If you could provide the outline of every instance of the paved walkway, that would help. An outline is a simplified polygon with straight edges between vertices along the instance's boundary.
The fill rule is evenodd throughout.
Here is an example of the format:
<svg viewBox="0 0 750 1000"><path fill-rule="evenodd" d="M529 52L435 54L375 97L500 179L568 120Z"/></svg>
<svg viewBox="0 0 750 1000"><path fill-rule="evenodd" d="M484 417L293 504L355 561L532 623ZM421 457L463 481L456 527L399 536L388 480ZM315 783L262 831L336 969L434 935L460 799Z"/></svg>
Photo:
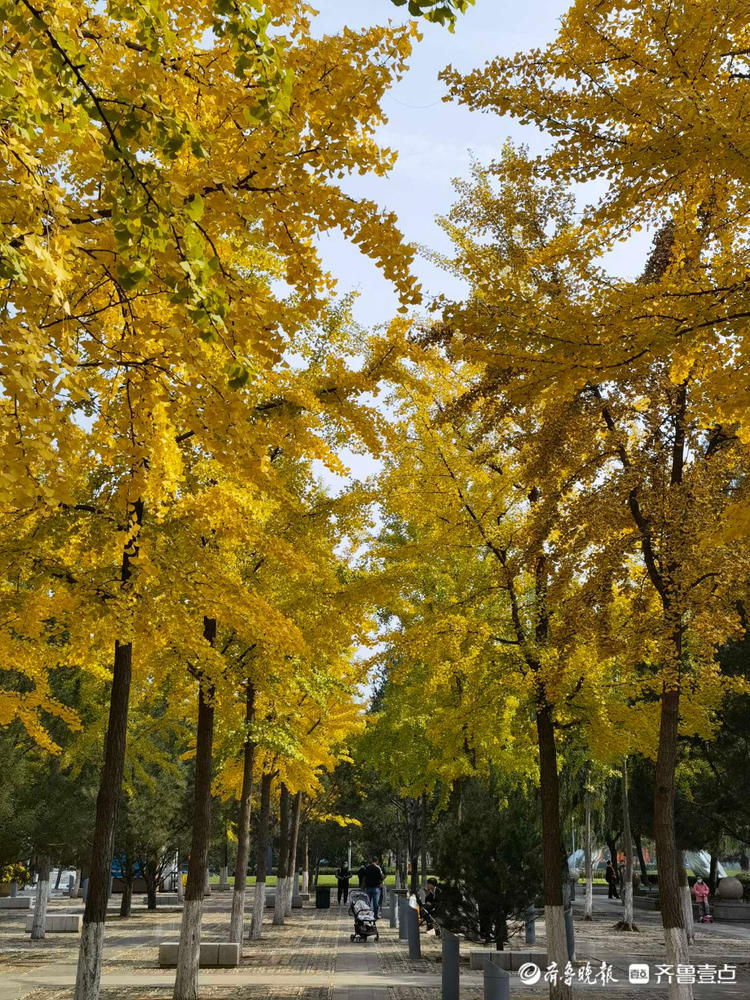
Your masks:
<svg viewBox="0 0 750 1000"><path fill-rule="evenodd" d="M272 927L268 909L261 942L245 942L242 966L231 970L201 970L201 997L207 1000L440 1000L440 943L433 937L422 937L423 957L410 962L406 946L389 926L387 910L380 921L380 942L350 943L352 922L344 907L329 910L297 909L284 927ZM177 910L152 913L140 907L127 922L114 917L108 922L101 1000L169 1000L175 972L157 968L158 941L178 938L180 914ZM0 911L0 1000L70 1000L75 977L78 935L49 935L45 941L32 944L23 929L25 912ZM576 985L576 992L591 1000L661 1000L667 995L663 986L636 987L628 984L628 963L633 960L664 961L656 913L637 914L645 929L642 935L613 935L610 927L619 914L618 903L595 899L596 923L577 922L578 959L612 963L618 982L607 987ZM714 925L705 928L696 946L694 962L739 962L738 983L696 987L696 1000L750 1000L750 929ZM216 893L207 901L203 926L206 940L226 939L231 895ZM482 976L462 965L462 1000L482 1000ZM515 974L511 981L511 997L537 998L547 995L545 984L523 985ZM81 906L57 899L51 903L51 912L81 911ZM538 950L544 951L544 927L538 927Z"/></svg>

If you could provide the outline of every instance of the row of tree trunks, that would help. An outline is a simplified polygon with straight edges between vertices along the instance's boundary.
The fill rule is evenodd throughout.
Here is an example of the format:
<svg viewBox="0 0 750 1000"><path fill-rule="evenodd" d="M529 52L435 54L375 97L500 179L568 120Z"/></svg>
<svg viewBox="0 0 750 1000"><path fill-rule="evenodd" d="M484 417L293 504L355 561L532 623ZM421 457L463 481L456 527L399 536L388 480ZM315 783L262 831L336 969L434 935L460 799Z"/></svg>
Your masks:
<svg viewBox="0 0 750 1000"><path fill-rule="evenodd" d="M285 915L291 915L293 900L298 888L297 873L297 854L301 817L302 793L298 791L295 795L292 803L289 845L287 868L288 876L284 903L285 903Z"/></svg>
<svg viewBox="0 0 750 1000"><path fill-rule="evenodd" d="M105 924L109 894L117 810L123 778L132 669L132 643L115 640L110 708L96 813L85 906L73 1000L98 1000L99 995ZM132 572L132 561L138 556L138 533L143 522L144 502L138 498L128 510L128 540L123 549L120 580L123 589L127 588Z"/></svg>
<svg viewBox="0 0 750 1000"><path fill-rule="evenodd" d="M251 739L250 730L255 718L255 689L249 679L246 686L246 704L245 717L246 735L244 745L243 773L238 826L238 844L234 880L229 938L230 942L242 943L244 935L244 911L246 891L246 880L250 846L250 830L253 771L255 751L255 742Z"/></svg>
<svg viewBox="0 0 750 1000"><path fill-rule="evenodd" d="M213 688L201 677L199 688L192 840L182 918L173 1000L197 1000L202 911L207 873L207 865L210 834L212 761L214 722ZM216 635L216 619L204 617L204 638L213 645Z"/></svg>
<svg viewBox="0 0 750 1000"><path fill-rule="evenodd" d="M256 881L252 923L250 934L251 940L259 940L262 936L262 922L265 903L266 879L267 870L266 857L269 834L271 794L273 776L270 772L263 774L261 782L261 792L256 854Z"/></svg>
<svg viewBox="0 0 750 1000"><path fill-rule="evenodd" d="M42 940L45 936L46 915L50 891L50 859L48 853L41 853L37 859L38 871L38 878L34 912L32 921L31 940Z"/></svg>
<svg viewBox="0 0 750 1000"><path fill-rule="evenodd" d="M562 842L559 801L559 781L554 724L550 705L544 702L537 708L536 721L539 753L544 881L544 906L548 963L556 962L558 969L563 969L568 961L564 912L561 846ZM549 991L551 1000L570 1000L573 991L560 979L557 983L550 982Z"/></svg>
<svg viewBox="0 0 750 1000"><path fill-rule="evenodd" d="M585 878L586 882L585 891L584 920L589 921L593 920L593 873L592 852L593 848L592 837L591 806L591 793L587 787L585 794L585 838L584 847L585 869Z"/></svg>
<svg viewBox="0 0 750 1000"><path fill-rule="evenodd" d="M97 798L94 834L74 994L74 1000L99 1000L101 968L113 852L113 842L118 803L123 779L130 689L132 673L132 644L116 641L108 725L100 786Z"/></svg>
<svg viewBox="0 0 750 1000"><path fill-rule="evenodd" d="M279 807L280 825L279 853L273 922L274 925L284 925L285 899L287 888L289 846L290 842L290 830L289 826L290 814L290 796L287 786L282 783L280 791L280 803Z"/></svg>
<svg viewBox="0 0 750 1000"><path fill-rule="evenodd" d="M633 845L631 833L629 799L628 762L626 757L623 761L621 780L623 825L623 835L625 859L625 868L624 883L622 889L623 893L624 909L622 920L616 924L616 928L623 931L637 931L634 921L633 896Z"/></svg>

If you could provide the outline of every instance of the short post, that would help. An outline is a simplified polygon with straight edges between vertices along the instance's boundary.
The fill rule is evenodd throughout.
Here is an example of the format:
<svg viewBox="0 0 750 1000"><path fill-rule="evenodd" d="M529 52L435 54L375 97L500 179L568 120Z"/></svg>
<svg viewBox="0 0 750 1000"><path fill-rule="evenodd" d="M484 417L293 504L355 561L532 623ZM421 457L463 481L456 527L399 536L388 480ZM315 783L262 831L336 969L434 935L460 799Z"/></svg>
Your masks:
<svg viewBox="0 0 750 1000"><path fill-rule="evenodd" d="M398 900L398 920L399 934L398 936L400 941L405 941L408 939L407 926L407 909L409 908L407 899L403 896L399 895Z"/></svg>
<svg viewBox="0 0 750 1000"><path fill-rule="evenodd" d="M483 980L484 988L484 1000L510 1000L510 973L501 968L490 959L485 959L484 966Z"/></svg>
<svg viewBox="0 0 750 1000"><path fill-rule="evenodd" d="M570 874L570 900L571 902L575 901L576 897L576 886L577 878Z"/></svg>
<svg viewBox="0 0 750 1000"><path fill-rule="evenodd" d="M407 912L406 916L409 957L412 960L421 958L421 950L419 930L419 917L417 909L407 903Z"/></svg>
<svg viewBox="0 0 750 1000"><path fill-rule="evenodd" d="M11 898L15 898L17 895L18 885L17 881L12 881L10 884L10 894Z"/></svg>
<svg viewBox="0 0 750 1000"><path fill-rule="evenodd" d="M533 904L527 908L525 915L525 943L528 945L533 945L536 943L535 930L535 924L536 912L535 907Z"/></svg>
<svg viewBox="0 0 750 1000"><path fill-rule="evenodd" d="M442 950L442 1000L459 1000L460 974L459 976L460 949L459 938L452 933L442 928L440 929Z"/></svg>
<svg viewBox="0 0 750 1000"><path fill-rule="evenodd" d="M398 925L398 897L396 893L392 892L390 897L389 916L389 926L395 929Z"/></svg>
<svg viewBox="0 0 750 1000"><path fill-rule="evenodd" d="M87 900L89 879L87 877L82 879L82 898L85 904Z"/></svg>

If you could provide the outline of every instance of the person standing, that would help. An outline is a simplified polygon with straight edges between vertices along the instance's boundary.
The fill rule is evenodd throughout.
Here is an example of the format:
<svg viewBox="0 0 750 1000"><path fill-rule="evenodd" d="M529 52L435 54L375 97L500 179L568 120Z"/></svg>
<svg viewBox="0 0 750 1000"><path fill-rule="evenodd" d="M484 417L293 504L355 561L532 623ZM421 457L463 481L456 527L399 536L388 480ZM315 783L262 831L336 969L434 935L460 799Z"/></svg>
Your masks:
<svg viewBox="0 0 750 1000"><path fill-rule="evenodd" d="M619 899L619 895L617 889L617 877L612 860L610 859L607 863L605 878L609 887L608 899Z"/></svg>
<svg viewBox="0 0 750 1000"><path fill-rule="evenodd" d="M378 919L380 902L382 887L385 877L377 858L375 858L365 867L364 878L364 885L372 906L376 921Z"/></svg>
<svg viewBox="0 0 750 1000"><path fill-rule="evenodd" d="M339 905L343 902L345 905L348 900L349 885L352 872L345 861L336 872L335 876L337 880L337 901Z"/></svg>

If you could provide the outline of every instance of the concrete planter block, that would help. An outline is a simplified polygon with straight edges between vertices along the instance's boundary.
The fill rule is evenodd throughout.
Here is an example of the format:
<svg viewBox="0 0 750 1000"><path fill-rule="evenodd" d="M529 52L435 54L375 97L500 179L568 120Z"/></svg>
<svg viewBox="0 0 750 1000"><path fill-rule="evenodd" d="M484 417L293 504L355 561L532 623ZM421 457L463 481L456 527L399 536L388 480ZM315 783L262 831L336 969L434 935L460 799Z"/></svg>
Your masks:
<svg viewBox="0 0 750 1000"><path fill-rule="evenodd" d="M292 908L302 908L303 903L301 895L294 895L292 899Z"/></svg>
<svg viewBox="0 0 750 1000"><path fill-rule="evenodd" d="M32 903L32 897L28 896L18 896L14 897L8 897L0 898L0 909L31 909Z"/></svg>
<svg viewBox="0 0 750 1000"><path fill-rule="evenodd" d="M218 950L217 965L221 967L235 967L240 964L241 954L241 947L239 943L220 942L218 945Z"/></svg>
<svg viewBox="0 0 750 1000"><path fill-rule="evenodd" d="M750 903L736 900L723 900L715 899L712 904L711 908L713 917L717 920L722 921L736 921L743 922L750 921Z"/></svg>
<svg viewBox="0 0 750 1000"><path fill-rule="evenodd" d="M238 953L240 945L220 942L202 942L200 948L199 967L217 967L219 964L220 948L234 949ZM179 942L161 942L159 946L159 967L176 967L177 961ZM224 955L229 958L231 953L227 950ZM239 965L239 957L233 965ZM226 965L233 964L227 961Z"/></svg>
<svg viewBox="0 0 750 1000"><path fill-rule="evenodd" d="M83 915L67 914L48 914L45 921L45 933L80 933L82 927L83 919ZM26 923L25 928L28 933L32 930L33 922L33 914L26 917Z"/></svg>
<svg viewBox="0 0 750 1000"><path fill-rule="evenodd" d="M161 893L156 893L156 900L157 908L161 906L176 906L181 904L177 894ZM142 896L142 905L148 905L148 896Z"/></svg>
<svg viewBox="0 0 750 1000"><path fill-rule="evenodd" d="M272 909L275 905L275 892L270 892L266 891L265 898L265 907L267 908L271 907Z"/></svg>
<svg viewBox="0 0 750 1000"><path fill-rule="evenodd" d="M507 950L499 951L490 948L482 950L472 950L469 954L469 965L471 970L480 971L484 970L484 964L487 960L491 961L500 968L507 970L511 970L511 956L516 953Z"/></svg>
<svg viewBox="0 0 750 1000"><path fill-rule="evenodd" d="M510 971L518 971L524 963L532 962L543 968L547 966L547 957L546 953L535 951L519 951L509 951L510 959Z"/></svg>

